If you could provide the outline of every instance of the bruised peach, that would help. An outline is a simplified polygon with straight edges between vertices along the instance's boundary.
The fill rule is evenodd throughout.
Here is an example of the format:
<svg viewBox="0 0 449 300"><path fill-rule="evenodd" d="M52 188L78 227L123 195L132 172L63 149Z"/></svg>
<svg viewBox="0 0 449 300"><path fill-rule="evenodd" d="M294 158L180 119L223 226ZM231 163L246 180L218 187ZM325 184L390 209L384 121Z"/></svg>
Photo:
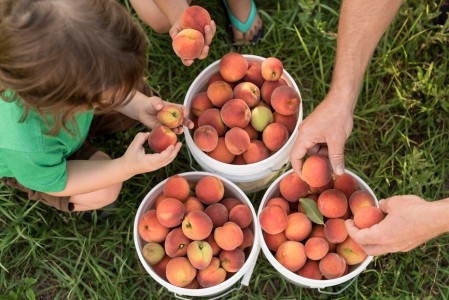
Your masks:
<svg viewBox="0 0 449 300"><path fill-rule="evenodd" d="M158 243L147 243L142 249L142 253L145 259L150 265L154 265L160 262L164 257L166 253L165 252L164 248Z"/></svg>
<svg viewBox="0 0 449 300"><path fill-rule="evenodd" d="M175 175L168 178L163 187L163 192L166 198L174 198L183 201L189 197L190 189L189 183L187 181L184 177L177 175Z"/></svg>
<svg viewBox="0 0 449 300"><path fill-rule="evenodd" d="M158 220L162 225L168 228L172 228L177 226L181 224L185 213L185 207L183 203L176 199L172 198L165 198L159 205L156 211Z"/></svg>
<svg viewBox="0 0 449 300"><path fill-rule="evenodd" d="M197 271L190 263L188 259L184 257L178 257L171 259L168 263L166 267L166 277L169 282L174 285L180 287L184 287L191 283L194 279L196 275Z"/></svg>
<svg viewBox="0 0 449 300"><path fill-rule="evenodd" d="M311 260L307 260L304 266L299 270L297 274L303 277L311 279L320 280L322 279L322 274L319 268L319 262L317 261Z"/></svg>
<svg viewBox="0 0 449 300"><path fill-rule="evenodd" d="M228 221L228 211L225 206L219 203L212 203L214 204L208 206L205 210L204 212L211 218L213 225L214 228L222 226L222 225Z"/></svg>
<svg viewBox="0 0 449 300"><path fill-rule="evenodd" d="M263 84L265 80L262 75L261 67L261 63L259 62L254 61L248 63L248 69L246 74L243 79L244 82L250 82L254 84L258 87L260 88Z"/></svg>
<svg viewBox="0 0 449 300"><path fill-rule="evenodd" d="M262 76L265 80L270 81L277 81L281 76L283 72L283 67L282 63L279 59L272 57L268 57L270 58L267 58L262 62L261 67Z"/></svg>
<svg viewBox="0 0 449 300"><path fill-rule="evenodd" d="M168 256L172 257L172 258L181 256L185 256L187 252L187 248L191 241L190 239L185 236L181 228L179 227L174 229L167 235L164 246L165 250Z"/></svg>
<svg viewBox="0 0 449 300"><path fill-rule="evenodd" d="M225 125L231 128L236 127L245 128L249 123L251 119L251 112L247 104L241 99L231 99L224 104L221 110L221 117Z"/></svg>
<svg viewBox="0 0 449 300"><path fill-rule="evenodd" d="M325 157L321 155L312 155L306 159L303 165L302 172L304 178L307 183L312 187L320 187L324 186L330 182L332 178L332 169L329 160Z"/></svg>
<svg viewBox="0 0 449 300"><path fill-rule="evenodd" d="M214 81L207 89L207 95L210 100L214 106L218 107L222 107L227 101L233 98L233 91L231 87L227 82L223 81Z"/></svg>
<svg viewBox="0 0 449 300"><path fill-rule="evenodd" d="M240 99L242 99L248 106L250 108L254 107L259 101L260 99L260 91L258 87L254 84L250 82L243 82L234 87L234 97Z"/></svg>
<svg viewBox="0 0 449 300"><path fill-rule="evenodd" d="M340 277L343 275L346 269L346 263L343 257L335 253L329 253L320 261L319 265L319 268L321 272L326 279L332 279Z"/></svg>
<svg viewBox="0 0 449 300"><path fill-rule="evenodd" d="M242 250L253 245L254 241L254 235L251 229L247 228L243 228L242 230L243 236L243 241L241 245L238 247Z"/></svg>
<svg viewBox="0 0 449 300"><path fill-rule="evenodd" d="M198 199L198 198L192 196L187 199L185 203L185 213L186 215L191 212L196 210L203 211L204 211L204 206Z"/></svg>
<svg viewBox="0 0 449 300"><path fill-rule="evenodd" d="M269 105L271 105L271 97L273 92L276 88L280 86L287 85L287 84L282 78L277 81L265 81L262 86L261 89L261 97L264 101L266 103Z"/></svg>
<svg viewBox="0 0 449 300"><path fill-rule="evenodd" d="M374 199L370 193L368 191L364 190L359 190L361 191L357 191L352 194L351 195L349 199L349 206L351 210L354 215L362 208L368 206L374 206L375 204Z"/></svg>
<svg viewBox="0 0 449 300"><path fill-rule="evenodd" d="M158 263L152 266L153 270L162 278L165 280L167 280L166 275L166 267L168 263L171 259L169 256L165 255L163 259Z"/></svg>
<svg viewBox="0 0 449 300"><path fill-rule="evenodd" d="M282 178L279 186L281 195L287 200L291 202L298 202L300 198L301 198L307 195L309 187L307 183L300 178L296 173L292 173Z"/></svg>
<svg viewBox="0 0 449 300"><path fill-rule="evenodd" d="M199 200L206 204L210 204L219 202L223 198L224 192L224 187L222 181L218 178L214 176L205 176L198 181L195 191L197 196Z"/></svg>
<svg viewBox="0 0 449 300"><path fill-rule="evenodd" d="M274 118L274 122L282 124L287 128L289 134L291 135L295 129L296 127L297 121L298 119L296 115L291 115L285 116L280 114L276 112L273 113Z"/></svg>
<svg viewBox="0 0 449 300"><path fill-rule="evenodd" d="M222 249L219 247L214 238L214 234L212 232L212 234L208 236L205 240L211 247L212 249L213 256L217 256L221 251Z"/></svg>
<svg viewBox="0 0 449 300"><path fill-rule="evenodd" d="M199 149L205 152L209 152L213 151L216 147L218 143L218 136L217 132L215 128L209 125L204 125L195 130L194 135L194 141L196 145L197 145Z"/></svg>
<svg viewBox="0 0 449 300"><path fill-rule="evenodd" d="M232 163L235 158L235 155L230 152L226 146L225 139L226 138L220 137L217 144L216 148L212 151L208 153L209 156L218 161L229 164Z"/></svg>
<svg viewBox="0 0 449 300"><path fill-rule="evenodd" d="M284 198L276 197L278 198L273 198L267 201L266 206L275 205L277 205L281 207L285 210L286 214L288 215L290 211L289 204Z"/></svg>
<svg viewBox="0 0 449 300"><path fill-rule="evenodd" d="M348 265L355 265L360 263L364 261L367 256L367 255L361 247L349 236L348 236L346 240L342 243L338 244L336 250L338 254L342 256Z"/></svg>
<svg viewBox="0 0 449 300"><path fill-rule="evenodd" d="M244 57L240 54L236 53L229 53L224 55L220 61L219 66L220 73L225 80L229 82L235 82L241 79L245 76L248 69L248 63Z"/></svg>
<svg viewBox="0 0 449 300"><path fill-rule="evenodd" d="M213 225L211 220L208 215L201 211L197 210L191 212L187 215L182 223L182 230L185 236L193 240L202 240L208 237L212 231Z"/></svg>
<svg viewBox="0 0 449 300"><path fill-rule="evenodd" d="M234 198L225 198L227 199L223 199L220 203L224 205L227 208L228 212L232 210L232 208L236 206L237 205L242 204L242 202Z"/></svg>
<svg viewBox="0 0 449 300"><path fill-rule="evenodd" d="M222 268L220 266L220 261L217 257L213 257L210 264L205 268L199 271L198 273L197 280L201 287L205 288L214 286L219 284L223 282L226 278L226 271Z"/></svg>
<svg viewBox="0 0 449 300"><path fill-rule="evenodd" d="M304 214L299 212L288 215L287 222L287 226L285 230L286 237L290 240L295 241L302 241L308 237L312 230L312 224L309 218Z"/></svg>
<svg viewBox="0 0 449 300"><path fill-rule="evenodd" d="M282 232L287 228L288 222L287 215L285 211L282 207L275 205L267 206L262 210L260 215L259 220L261 226L264 231L270 234L276 234Z"/></svg>
<svg viewBox="0 0 449 300"><path fill-rule="evenodd" d="M345 195L341 192L337 190L333 189L329 189L320 194L318 201L318 207L320 211L325 217L330 218L339 218L343 216L346 212L348 207L348 202Z"/></svg>
<svg viewBox="0 0 449 300"><path fill-rule="evenodd" d="M284 242L288 240L283 231L279 233L275 234L269 234L264 231L263 233L263 237L267 246L271 251L276 252L281 244Z"/></svg>
<svg viewBox="0 0 449 300"><path fill-rule="evenodd" d="M185 29L180 32L174 37L172 45L175 53L180 57L186 59L193 59L197 58L200 54L204 46L204 39L203 35L199 31L192 29Z"/></svg>
<svg viewBox="0 0 449 300"><path fill-rule="evenodd" d="M351 175L347 174L342 174L344 175L339 176L335 179L333 187L338 190L344 193L348 199L351 195L352 193L356 191L358 187L358 183L357 182Z"/></svg>
<svg viewBox="0 0 449 300"><path fill-rule="evenodd" d="M235 249L241 245L243 241L243 233L240 227L236 224L232 222L226 222L223 226L215 229L214 233L214 237L215 241L218 245L218 246L224 250L231 251Z"/></svg>
<svg viewBox="0 0 449 300"><path fill-rule="evenodd" d="M204 241L192 241L187 247L187 256L190 262L195 268L200 270L206 268L210 263L212 259L213 255L212 247L208 243Z"/></svg>
<svg viewBox="0 0 449 300"><path fill-rule="evenodd" d="M192 100L191 107L193 114L198 117L206 110L214 107L212 103L207 96L207 92L201 92Z"/></svg>
<svg viewBox="0 0 449 300"><path fill-rule="evenodd" d="M250 139L247 133L244 129L237 127L233 127L235 128L232 128L226 133L225 138L225 142L226 146L231 153L235 155L239 155L248 150L250 143Z"/></svg>
<svg viewBox="0 0 449 300"><path fill-rule="evenodd" d="M285 115L292 115L296 113L299 109L299 105L301 100L298 94L292 87L286 86L281 86L276 88L273 92L271 96L270 103L274 110L280 114Z"/></svg>
<svg viewBox="0 0 449 300"><path fill-rule="evenodd" d="M263 132L262 138L265 145L270 151L275 152L282 148L285 144L289 138L289 134L287 128L283 125L279 123L272 123L265 127L265 128Z"/></svg>
<svg viewBox="0 0 449 300"><path fill-rule="evenodd" d="M255 163L263 160L269 157L269 152L265 145L264 146L263 142L256 140L252 140L254 141L251 141L249 146L247 150L242 154L245 161L249 164Z"/></svg>
<svg viewBox="0 0 449 300"><path fill-rule="evenodd" d="M177 141L177 137L175 133L170 129L164 125L160 125L152 130L148 140L149 147L154 151L158 153L162 152L166 149L171 145L175 145Z"/></svg>
<svg viewBox="0 0 449 300"><path fill-rule="evenodd" d="M154 242L158 243L164 241L169 231L169 229L165 227L158 221L157 217L156 210L148 210L140 219L138 225L138 229L140 237L147 242Z"/></svg>
<svg viewBox="0 0 449 300"><path fill-rule="evenodd" d="M229 213L229 219L230 221L235 223L241 227L241 228L245 228L247 227L251 224L253 217L252 219L252 214L250 209L247 205L243 204L242 204L235 206Z"/></svg>
<svg viewBox="0 0 449 300"><path fill-rule="evenodd" d="M222 136L226 131L227 127L226 126L223 122L220 115L220 110L219 110L215 108L210 108L212 109L208 109L202 113L198 120L198 126L200 127L205 125L209 125L213 127L214 127L217 132L218 136Z"/></svg>
<svg viewBox="0 0 449 300"><path fill-rule="evenodd" d="M325 224L324 232L327 240L332 243L340 243L344 241L347 237L348 235L345 224L345 220L341 219L328 219Z"/></svg>
<svg viewBox="0 0 449 300"><path fill-rule="evenodd" d="M326 256L329 251L329 246L328 242L324 239L319 237L315 237L308 239L305 244L305 252L307 257L312 260L319 260L325 256Z"/></svg>
<svg viewBox="0 0 449 300"><path fill-rule="evenodd" d="M252 125L248 124L250 125L248 125L244 128L243 128L248 134L250 138L250 140L257 140L258 138L259 133L252 127Z"/></svg>
<svg viewBox="0 0 449 300"><path fill-rule="evenodd" d="M380 222L384 219L384 215L382 211L378 208L373 206L368 206L360 209L354 216L354 222L356 226L360 229L370 228L372 226L379 223Z"/></svg>
<svg viewBox="0 0 449 300"><path fill-rule="evenodd" d="M299 242L293 241L286 241L280 245L277 251L275 256L279 263L289 270L293 272L297 271L305 265L306 259L305 249L303 244Z"/></svg>
<svg viewBox="0 0 449 300"><path fill-rule="evenodd" d="M205 26L210 24L211 18L207 10L197 5L193 5L186 9L182 14L180 18L180 24L182 29L187 29L189 28L197 30L203 35L206 35L204 30Z"/></svg>
<svg viewBox="0 0 449 300"><path fill-rule="evenodd" d="M227 251L225 250L221 252L219 258L220 258L221 266L228 272L234 273L238 271L244 265L245 259L245 255L241 249L237 248L231 251Z"/></svg>

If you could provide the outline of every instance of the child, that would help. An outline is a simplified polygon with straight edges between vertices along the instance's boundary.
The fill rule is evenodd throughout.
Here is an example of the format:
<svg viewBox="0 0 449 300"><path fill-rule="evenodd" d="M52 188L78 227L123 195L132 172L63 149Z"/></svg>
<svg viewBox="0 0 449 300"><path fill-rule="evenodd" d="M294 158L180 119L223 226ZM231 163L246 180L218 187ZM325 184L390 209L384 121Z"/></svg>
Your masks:
<svg viewBox="0 0 449 300"><path fill-rule="evenodd" d="M165 105L159 97L152 97L149 89L142 81L145 63L146 45L144 34L122 7L113 0L1 0L0 8L0 179L7 185L27 191L30 199L39 201L63 211L81 211L98 209L115 201L120 193L122 182L137 174L154 171L170 163L180 150L180 142L159 154L146 154L143 147L150 133L138 133L122 157L114 159L85 142L86 137L123 130L140 122L151 128L159 125L155 114ZM184 119L184 126L193 127L192 121ZM94 117L94 111L107 113ZM181 127L174 131L181 133Z"/></svg>

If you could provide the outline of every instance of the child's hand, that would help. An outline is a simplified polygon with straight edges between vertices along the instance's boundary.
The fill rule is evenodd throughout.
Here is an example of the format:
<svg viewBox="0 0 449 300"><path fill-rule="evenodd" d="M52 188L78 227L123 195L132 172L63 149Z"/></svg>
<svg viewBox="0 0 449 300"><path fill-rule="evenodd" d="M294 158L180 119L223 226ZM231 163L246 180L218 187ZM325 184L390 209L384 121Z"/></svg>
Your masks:
<svg viewBox="0 0 449 300"><path fill-rule="evenodd" d="M179 141L177 144L169 146L167 149L160 153L152 154L146 154L145 152L144 145L148 140L151 133L147 133L139 132L129 146L124 155L120 158L123 171L127 174L129 178L135 175L154 171L163 167L172 162L178 153L181 147L181 143Z"/></svg>
<svg viewBox="0 0 449 300"><path fill-rule="evenodd" d="M216 27L215 23L212 19L210 23L210 24L205 26L204 28L205 34L205 41L204 46L200 54L197 58L202 60L203 59L207 57L209 50L209 46L211 43L216 31ZM178 20L171 28L169 31L169 34L172 39L176 38L175 37L182 29ZM189 66L195 61L191 59L185 59L181 58L182 61L184 65Z"/></svg>

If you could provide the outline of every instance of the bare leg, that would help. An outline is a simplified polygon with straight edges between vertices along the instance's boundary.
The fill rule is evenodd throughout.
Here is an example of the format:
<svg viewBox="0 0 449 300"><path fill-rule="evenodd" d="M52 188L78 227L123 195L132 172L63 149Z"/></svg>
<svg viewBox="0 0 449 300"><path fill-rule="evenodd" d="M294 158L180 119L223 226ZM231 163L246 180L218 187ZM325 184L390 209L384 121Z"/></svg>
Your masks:
<svg viewBox="0 0 449 300"><path fill-rule="evenodd" d="M155 31L159 33L168 33L171 27L171 25L166 16L159 8L154 2L153 0L130 0L131 3L140 19L151 27Z"/></svg>

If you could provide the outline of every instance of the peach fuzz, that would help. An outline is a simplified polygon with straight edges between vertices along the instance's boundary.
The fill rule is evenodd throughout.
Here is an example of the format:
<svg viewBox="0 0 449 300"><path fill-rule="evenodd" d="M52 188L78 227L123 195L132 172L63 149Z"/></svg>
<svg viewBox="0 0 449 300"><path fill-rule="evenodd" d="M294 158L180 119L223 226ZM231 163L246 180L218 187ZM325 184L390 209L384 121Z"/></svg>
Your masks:
<svg viewBox="0 0 449 300"><path fill-rule="evenodd" d="M173 48L175 53L180 57L186 59L193 59L197 58L200 54L204 46L205 41L203 35L199 31L192 29L184 29L175 36L172 43Z"/></svg>
<svg viewBox="0 0 449 300"><path fill-rule="evenodd" d="M231 99L224 104L221 110L221 117L225 125L231 128L236 127L245 128L249 123L251 119L251 112L247 104L241 99Z"/></svg>
<svg viewBox="0 0 449 300"><path fill-rule="evenodd" d="M273 57L269 57L264 60L261 64L261 70L262 76L265 80L270 81L274 81L278 80L281 76L283 72L283 67L282 62L278 59Z"/></svg>
<svg viewBox="0 0 449 300"><path fill-rule="evenodd" d="M307 183L312 187L322 187L326 185L331 181L332 177L332 169L329 160L325 157L321 155L312 155L305 160L303 165L302 172L304 178Z"/></svg>
<svg viewBox="0 0 449 300"><path fill-rule="evenodd" d="M281 232L277 234L269 234L264 231L263 233L263 237L265 242L267 246L271 251L276 252L281 244L286 241L288 240L284 232Z"/></svg>
<svg viewBox="0 0 449 300"><path fill-rule="evenodd" d="M166 267L168 263L171 259L169 256L165 255L163 259L158 263L156 265L152 266L153 270L162 278L165 280L167 280L166 275Z"/></svg>
<svg viewBox="0 0 449 300"><path fill-rule="evenodd" d="M207 92L202 92L195 96L195 97L192 101L191 105L191 109L194 115L198 117L206 110L214 107L212 103L207 96Z"/></svg>
<svg viewBox="0 0 449 300"><path fill-rule="evenodd" d="M179 22L182 29L194 29L198 31L203 35L206 35L204 30L205 26L210 24L211 18L207 10L200 6L196 5L192 5L183 12L180 18Z"/></svg>
<svg viewBox="0 0 449 300"><path fill-rule="evenodd" d="M302 243L294 241L286 241L280 245L276 252L275 256L279 263L289 270L295 272L302 268L306 262L306 257L304 245Z"/></svg>
<svg viewBox="0 0 449 300"><path fill-rule="evenodd" d="M270 206L266 206L262 211L260 215L259 220L261 226L263 230L269 234L277 234L284 231L287 227L288 223L287 215L284 209L277 205L272 205Z"/></svg>
<svg viewBox="0 0 449 300"><path fill-rule="evenodd" d="M163 187L163 194L168 198L174 198L183 201L187 199L189 197L190 189L189 183L187 181L184 177L176 175L175 175L168 178Z"/></svg>
<svg viewBox="0 0 449 300"><path fill-rule="evenodd" d="M293 213L287 216L287 226L285 230L286 237L290 240L295 241L302 241L308 237L312 230L312 223L308 217L305 214L297 212L299 213Z"/></svg>
<svg viewBox="0 0 449 300"><path fill-rule="evenodd" d="M202 202L206 204L211 204L219 202L223 198L224 192L224 187L222 181L218 178L214 176L205 176L199 180L197 184L195 189L198 199Z"/></svg>
<svg viewBox="0 0 449 300"><path fill-rule="evenodd" d="M254 61L248 63L248 69L246 74L243 79L244 82L250 82L254 84L258 87L260 88L263 84L265 80L262 75L261 67L261 63L259 62Z"/></svg>
<svg viewBox="0 0 449 300"><path fill-rule="evenodd" d="M172 228L177 226L181 224L184 217L185 211L185 207L183 203L176 199L172 198L166 198L159 204L156 210L158 221L164 226L168 228Z"/></svg>
<svg viewBox="0 0 449 300"><path fill-rule="evenodd" d="M368 206L360 209L354 216L354 222L356 226L360 229L370 228L372 226L379 223L380 222L384 219L384 215L382 211L378 208L373 206Z"/></svg>
<svg viewBox="0 0 449 300"><path fill-rule="evenodd" d="M187 215L182 223L182 230L185 236L192 240L202 240L208 237L212 231L213 225L211 220L208 215L201 211L198 210L191 212Z"/></svg>
<svg viewBox="0 0 449 300"><path fill-rule="evenodd" d="M220 61L219 66L220 73L225 80L229 82L235 82L241 80L245 76L248 69L248 63L244 57L240 54L236 53L229 53L224 55Z"/></svg>
<svg viewBox="0 0 449 300"><path fill-rule="evenodd" d="M198 127L200 127L205 125L209 125L213 127L214 127L217 132L218 136L220 136L224 135L227 129L226 125L223 122L220 115L220 111L216 108L212 108L207 110L202 113L198 120Z"/></svg>
<svg viewBox="0 0 449 300"><path fill-rule="evenodd" d="M342 243L338 244L337 247L336 252L343 257L348 265L354 265L358 264L362 262L366 259L367 255L361 247L349 236L348 236L346 240Z"/></svg>
<svg viewBox="0 0 449 300"><path fill-rule="evenodd" d="M138 229L140 237L147 242L154 242L158 243L164 241L166 237L169 232L169 229L165 227L158 221L157 217L156 210L148 210L140 219L138 225Z"/></svg>
<svg viewBox="0 0 449 300"><path fill-rule="evenodd" d="M192 241L187 247L187 256L190 262L195 268L200 270L206 268L210 263L212 259L213 255L212 247L208 243L204 241Z"/></svg>
<svg viewBox="0 0 449 300"><path fill-rule="evenodd" d="M192 196L188 198L185 203L185 215L186 215L191 212L196 210L203 211L204 211L204 205L198 199L198 198Z"/></svg>
<svg viewBox="0 0 449 300"><path fill-rule="evenodd" d="M255 106L260 100L260 91L258 87L254 84L250 82L243 82L235 86L234 90L233 90L235 99L236 98L241 99L251 108Z"/></svg>
<svg viewBox="0 0 449 300"><path fill-rule="evenodd" d="M219 203L213 203L215 204L210 205L206 208L204 212L211 218L213 225L214 228L222 226L222 225L228 221L228 211L225 206Z"/></svg>
<svg viewBox="0 0 449 300"><path fill-rule="evenodd" d="M243 157L242 155L236 155L234 159L231 164L238 165L245 165L246 163L246 162Z"/></svg>
<svg viewBox="0 0 449 300"><path fill-rule="evenodd" d="M275 205L277 205L281 207L285 210L286 214L288 215L290 211L289 204L284 198L278 197L277 198L273 198L267 201L266 206Z"/></svg>
<svg viewBox="0 0 449 300"><path fill-rule="evenodd" d="M291 135L295 129L296 127L297 121L298 119L296 115L291 115L285 116L280 114L276 112L273 113L274 118L274 122L282 124L287 128L289 134Z"/></svg>
<svg viewBox="0 0 449 300"><path fill-rule="evenodd" d="M173 229L167 236L164 244L165 250L167 255L173 258L176 257L185 256L187 252L187 248L191 241L190 239L185 236L181 228L180 227Z"/></svg>
<svg viewBox="0 0 449 300"><path fill-rule="evenodd" d="M219 137L218 141L217 146L214 150L208 153L209 156L214 159L223 163L229 164L232 163L235 158L235 155L230 152L226 146L225 139L226 138L220 137Z"/></svg>
<svg viewBox="0 0 449 300"><path fill-rule="evenodd" d="M236 205L242 204L242 202L235 198L224 198L220 203L224 205L227 208L228 212L232 210Z"/></svg>
<svg viewBox="0 0 449 300"><path fill-rule="evenodd" d="M301 100L298 94L292 87L286 86L281 86L276 88L273 92L271 96L270 103L274 110L280 114L285 115L292 115L296 113L299 109L299 105Z"/></svg>
<svg viewBox="0 0 449 300"><path fill-rule="evenodd" d="M204 125L195 130L194 135L194 141L196 145L197 145L199 149L205 152L209 152L213 151L216 147L218 143L218 136L217 132L215 128L209 125Z"/></svg>
<svg viewBox="0 0 449 300"><path fill-rule="evenodd" d="M158 153L159 153L163 151L171 145L175 145L177 141L177 137L175 133L169 128L163 125L160 125L152 130L148 140L149 147L154 151Z"/></svg>
<svg viewBox="0 0 449 300"><path fill-rule="evenodd" d="M254 241L254 235L251 229L247 228L243 228L245 229L242 229L243 237L243 241L241 245L240 244L239 249L243 250L253 245Z"/></svg>
<svg viewBox="0 0 449 300"><path fill-rule="evenodd" d="M198 272L197 280L201 287L205 288L214 286L219 284L226 280L226 271L222 268L220 266L220 261L217 257L213 257L210 264L206 268L199 271Z"/></svg>
<svg viewBox="0 0 449 300"><path fill-rule="evenodd" d="M319 264L319 268L321 272L326 279L332 279L340 277L343 275L346 269L346 263L343 257L335 253L329 253L322 259L321 260Z"/></svg>
<svg viewBox="0 0 449 300"><path fill-rule="evenodd" d="M250 140L257 140L258 138L259 133L260 132L256 131L250 124L248 125L244 128L243 128L248 134L250 138Z"/></svg>
<svg viewBox="0 0 449 300"><path fill-rule="evenodd" d="M166 267L166 277L169 282L174 285L180 287L184 287L191 283L194 279L198 271L192 266L187 258L183 257L178 257L171 259L168 263Z"/></svg>
<svg viewBox="0 0 449 300"><path fill-rule="evenodd" d="M265 81L262 86L261 89L261 96L262 100L269 105L271 105L271 97L274 90L280 86L283 86L288 84L282 78L277 81Z"/></svg>
<svg viewBox="0 0 449 300"><path fill-rule="evenodd" d="M228 272L234 273L236 272L244 265L245 261L245 255L241 249L237 248L231 251L227 251L225 250L221 252L219 257L221 264L222 267Z"/></svg>
<svg viewBox="0 0 449 300"><path fill-rule="evenodd" d="M249 164L255 163L263 160L269 157L270 155L268 150L262 141L256 140L252 140L254 141L251 141L247 151L246 151L242 154L245 161Z"/></svg>
<svg viewBox="0 0 449 300"><path fill-rule="evenodd" d="M319 268L319 262L317 261L311 260L307 260L305 264L297 273L299 275L303 277L311 279L320 280L322 279L322 274Z"/></svg>
<svg viewBox="0 0 449 300"><path fill-rule="evenodd" d="M214 237L213 232L212 234L208 236L205 240L211 247L212 249L213 256L217 256L221 251L222 250L218 245L215 240Z"/></svg>
<svg viewBox="0 0 449 300"><path fill-rule="evenodd" d="M325 224L324 232L327 240L332 243L340 243L344 241L347 237L348 235L345 224L345 220L341 219L328 219Z"/></svg>
<svg viewBox="0 0 449 300"><path fill-rule="evenodd" d="M145 259L150 265L154 265L158 263L164 258L166 254L164 248L158 243L148 243L142 248L142 253Z"/></svg>
<svg viewBox="0 0 449 300"><path fill-rule="evenodd" d="M232 222L226 222L223 226L215 229L214 234L214 239L220 248L224 250L231 251L235 249L240 246L243 242L243 233L241 228L236 224Z"/></svg>
<svg viewBox="0 0 449 300"><path fill-rule="evenodd" d="M308 239L305 244L305 252L307 257L312 260L319 260L325 256L326 256L329 251L329 246L328 242L324 239L319 237L315 237Z"/></svg>
<svg viewBox="0 0 449 300"><path fill-rule="evenodd" d="M230 152L235 155L239 155L246 151L249 147L250 143L250 139L247 133L244 129L237 127L233 127L235 128L232 128L226 133L225 138L225 144L229 151Z"/></svg>
<svg viewBox="0 0 449 300"><path fill-rule="evenodd" d="M217 107L221 107L229 100L233 98L233 90L229 83L228 83L224 81L215 81L208 86L207 91L207 95L212 104Z"/></svg>
<svg viewBox="0 0 449 300"><path fill-rule="evenodd" d="M289 134L287 128L283 125L279 123L272 123L265 127L265 128L263 132L262 137L263 142L268 149L273 152L277 151L283 147L287 141L289 137Z"/></svg>
<svg viewBox="0 0 449 300"><path fill-rule="evenodd" d="M355 192L358 188L358 184L357 182L351 175L347 174L344 174L335 178L333 188L339 190L345 194L348 199L350 198L351 194Z"/></svg>
<svg viewBox="0 0 449 300"><path fill-rule="evenodd" d="M330 218L338 218L342 217L346 213L348 206L348 202L345 195L341 192L337 190L333 189L329 189L320 194L318 201L318 207L320 211L325 217Z"/></svg>
<svg viewBox="0 0 449 300"><path fill-rule="evenodd" d="M372 196L368 191L364 190L359 190L361 191L357 191L352 194L351 195L349 199L349 205L350 209L354 215L362 208L368 206L375 206L375 202L373 197Z"/></svg>
<svg viewBox="0 0 449 300"><path fill-rule="evenodd" d="M285 176L280 182L279 187L281 195L288 201L298 203L299 199L307 195L309 187L307 183L300 178L296 173L292 173Z"/></svg>
<svg viewBox="0 0 449 300"><path fill-rule="evenodd" d="M248 227L251 223L253 219L252 213L250 209L247 205L243 204L240 204L236 206L229 212L229 219L230 221L235 223L238 225L242 228L244 228Z"/></svg>

